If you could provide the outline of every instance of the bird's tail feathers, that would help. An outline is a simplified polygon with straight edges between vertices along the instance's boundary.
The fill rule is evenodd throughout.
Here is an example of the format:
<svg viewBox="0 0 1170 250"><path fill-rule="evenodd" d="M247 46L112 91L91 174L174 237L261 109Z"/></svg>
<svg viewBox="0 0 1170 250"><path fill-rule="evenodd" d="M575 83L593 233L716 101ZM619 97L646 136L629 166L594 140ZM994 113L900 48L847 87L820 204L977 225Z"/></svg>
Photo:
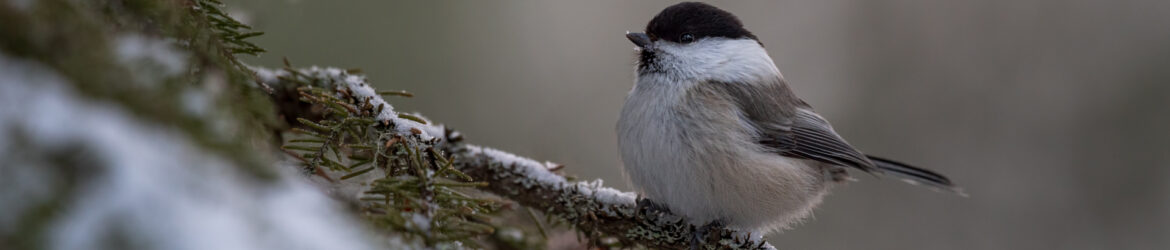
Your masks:
<svg viewBox="0 0 1170 250"><path fill-rule="evenodd" d="M961 196L967 196L960 187L955 186L953 182L946 177L942 175L929 170L916 167L903 163L875 156L866 155L874 164L879 173L895 176L908 183L916 185L922 185L938 191L943 191L952 192Z"/></svg>

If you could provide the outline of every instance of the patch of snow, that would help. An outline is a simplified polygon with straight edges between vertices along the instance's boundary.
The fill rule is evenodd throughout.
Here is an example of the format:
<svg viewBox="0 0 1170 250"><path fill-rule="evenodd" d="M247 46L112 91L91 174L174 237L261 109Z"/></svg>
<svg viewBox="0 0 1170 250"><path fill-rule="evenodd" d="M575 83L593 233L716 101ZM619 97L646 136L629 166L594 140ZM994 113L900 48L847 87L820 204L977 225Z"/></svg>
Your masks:
<svg viewBox="0 0 1170 250"><path fill-rule="evenodd" d="M268 83L273 83L279 81L278 76L282 75L278 73L284 71L280 70L273 70L261 67L256 67L252 66L254 67L249 67L256 75L259 80Z"/></svg>
<svg viewBox="0 0 1170 250"><path fill-rule="evenodd" d="M513 242L518 242L523 240L523 233L521 230L514 228L504 228L499 234L501 237Z"/></svg>
<svg viewBox="0 0 1170 250"><path fill-rule="evenodd" d="M429 231L431 226L431 219L424 215L419 213L411 213L410 221L414 224L417 229L421 231Z"/></svg>
<svg viewBox="0 0 1170 250"><path fill-rule="evenodd" d="M133 70L133 76L138 84L149 84L184 72L187 68L188 54L174 46L173 40L152 38L139 34L124 34L117 37L112 49L115 53L117 61Z"/></svg>
<svg viewBox="0 0 1170 250"><path fill-rule="evenodd" d="M212 105L212 96L200 89L189 88L189 89L182 91L181 100L182 105L185 111L195 116L203 117L207 115Z"/></svg>
<svg viewBox="0 0 1170 250"><path fill-rule="evenodd" d="M464 146L473 154L482 154L506 166L514 165L518 168L516 170L530 179L539 182L545 186L555 187L567 183L566 179L562 176L556 174L548 170L549 166L545 163L538 162L534 160L519 156L506 152L495 149L471 145Z"/></svg>
<svg viewBox="0 0 1170 250"><path fill-rule="evenodd" d="M261 180L244 173L230 162L196 146L183 135L136 118L116 105L88 99L74 92L63 78L52 70L35 62L12 59L0 53L0 136L0 159L4 191L0 191L0 224L8 225L18 216L28 213L27 209L8 201L17 199L30 202L62 194L66 205L50 224L43 243L50 249L98 249L125 246L148 249L374 249L373 237L329 198L294 174L280 172L275 180ZM17 147L26 152L71 152L92 154L94 159L81 166L61 166L70 171L82 171L86 173L71 193L53 194L54 181L63 178L36 164L51 164L55 162L21 162L25 158L11 154ZM13 145L14 132L27 140ZM9 182L9 178L29 178L23 181Z"/></svg>
<svg viewBox="0 0 1170 250"><path fill-rule="evenodd" d="M613 188L602 186L598 186L593 189L593 195L599 202L609 204L634 204L636 201L636 194L629 192L623 192Z"/></svg>

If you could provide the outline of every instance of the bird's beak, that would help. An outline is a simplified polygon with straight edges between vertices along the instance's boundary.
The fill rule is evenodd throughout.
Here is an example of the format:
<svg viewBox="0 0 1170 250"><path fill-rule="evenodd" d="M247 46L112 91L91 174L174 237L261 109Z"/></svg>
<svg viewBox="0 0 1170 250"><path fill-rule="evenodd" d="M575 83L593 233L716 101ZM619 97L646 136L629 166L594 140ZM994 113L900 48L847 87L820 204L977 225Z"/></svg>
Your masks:
<svg viewBox="0 0 1170 250"><path fill-rule="evenodd" d="M639 33L627 32L626 35L627 38L638 47L645 47L651 43L651 40L649 36L644 33Z"/></svg>

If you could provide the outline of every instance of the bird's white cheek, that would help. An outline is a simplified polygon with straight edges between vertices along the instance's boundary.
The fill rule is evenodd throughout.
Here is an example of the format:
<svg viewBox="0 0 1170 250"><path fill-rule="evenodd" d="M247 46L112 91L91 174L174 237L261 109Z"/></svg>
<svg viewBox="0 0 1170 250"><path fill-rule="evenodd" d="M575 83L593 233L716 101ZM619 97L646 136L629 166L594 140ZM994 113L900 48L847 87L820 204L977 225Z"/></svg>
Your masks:
<svg viewBox="0 0 1170 250"><path fill-rule="evenodd" d="M689 44L679 44L664 42L656 45L658 59L657 64L662 71L674 78L682 80L736 82L745 82L772 81L781 75L766 52L755 40L747 39L730 40L709 38Z"/></svg>

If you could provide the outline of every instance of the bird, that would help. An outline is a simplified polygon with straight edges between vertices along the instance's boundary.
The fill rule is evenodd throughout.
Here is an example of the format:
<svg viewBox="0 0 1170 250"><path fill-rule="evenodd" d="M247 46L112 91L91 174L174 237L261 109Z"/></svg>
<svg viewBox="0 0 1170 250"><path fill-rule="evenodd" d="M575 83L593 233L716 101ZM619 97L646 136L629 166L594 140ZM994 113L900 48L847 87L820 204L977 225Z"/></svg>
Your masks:
<svg viewBox="0 0 1170 250"><path fill-rule="evenodd" d="M962 194L961 190L947 177L932 171L892 160L864 154L845 141L822 115L818 114L790 88L759 39L733 14L706 3L684 2L667 7L650 20L643 33L627 32L626 36L635 46L635 83L625 100L616 127L619 151L626 177L639 192L639 207L650 207L679 215L704 228L719 226L743 230L759 235L790 228L808 218L832 187L852 178L847 170L852 169L880 176L893 176L911 183Z"/></svg>

